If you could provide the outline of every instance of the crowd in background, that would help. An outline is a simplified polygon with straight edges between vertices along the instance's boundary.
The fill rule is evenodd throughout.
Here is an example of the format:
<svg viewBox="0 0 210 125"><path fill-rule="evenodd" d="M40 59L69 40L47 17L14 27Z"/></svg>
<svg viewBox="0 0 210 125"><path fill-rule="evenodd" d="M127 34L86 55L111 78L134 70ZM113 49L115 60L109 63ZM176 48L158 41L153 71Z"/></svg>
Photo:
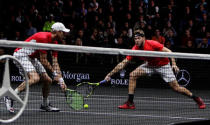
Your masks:
<svg viewBox="0 0 210 125"><path fill-rule="evenodd" d="M64 23L66 27L72 29L66 38L66 44L72 45L104 47L121 48L130 48L134 45L133 36L133 32L134 28L140 28L144 30L147 39L152 39L158 41L165 46L171 49L176 48L209 48L210 40L210 11L209 13L210 3L206 0L9 0L5 1L1 1L0 8L0 39L17 40L23 40L37 32L44 31L50 31L53 23L58 21Z"/></svg>

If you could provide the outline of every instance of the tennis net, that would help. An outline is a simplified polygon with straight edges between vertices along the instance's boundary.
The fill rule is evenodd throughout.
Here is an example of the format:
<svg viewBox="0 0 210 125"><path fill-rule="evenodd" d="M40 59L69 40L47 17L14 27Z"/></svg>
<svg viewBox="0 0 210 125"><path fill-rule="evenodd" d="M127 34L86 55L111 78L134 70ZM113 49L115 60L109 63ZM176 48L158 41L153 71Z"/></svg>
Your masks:
<svg viewBox="0 0 210 125"><path fill-rule="evenodd" d="M84 103L88 104L88 108L84 108L81 110L73 110L66 102L64 95L60 88L56 83L52 83L49 96L49 100L52 105L60 108L60 112L43 112L39 109L43 101L42 96L42 83L38 83L30 86L29 96L27 106L21 116L10 124L21 124L25 125L30 124L58 125L56 124L92 125L97 124L102 125L114 125L118 124L122 125L157 124L168 124L188 122L208 120L210 116L208 106L210 101L209 99L210 95L209 88L210 77L208 75L210 71L210 54L204 54L186 53L176 52L170 53L166 52L144 51L140 50L136 51L125 49L107 48L67 45L59 45L35 43L27 43L19 41L0 40L0 48L5 51L4 55L13 55L14 48L23 48L40 50L47 50L48 57L47 58L51 64L52 57L50 56L52 51L58 51L58 60L63 78L68 88L74 89L78 83L85 82L98 82L104 79L107 74L118 64L128 56L137 57L124 68L117 73L113 74L110 81L97 87L94 92L90 97L84 99ZM132 73L135 69L144 63L144 61L138 59L138 57L151 59L159 57L162 58L166 57L171 58L175 58L176 63L180 70L178 73L173 72L180 86L186 88L195 95L201 97L207 107L204 109L199 109L197 104L193 99L173 91L173 90L166 81L173 79L167 67L165 67L161 70L153 66L150 67L146 66L141 67L148 75L139 76L139 74ZM13 60L8 62L10 74L9 75L11 86L14 90L19 85L26 79L20 70L21 70ZM119 109L118 106L124 104L128 98L128 91L129 81L132 77L132 74L137 81L134 97L135 109ZM0 101L1 109L1 120L9 119L16 115L9 113L6 109L4 100L2 97ZM0 83L3 87L5 72L5 59L0 60L1 70ZM14 101L15 112L19 112L21 106L18 101ZM19 94L24 99L26 92L24 91ZM53 75L47 71L50 77Z"/></svg>

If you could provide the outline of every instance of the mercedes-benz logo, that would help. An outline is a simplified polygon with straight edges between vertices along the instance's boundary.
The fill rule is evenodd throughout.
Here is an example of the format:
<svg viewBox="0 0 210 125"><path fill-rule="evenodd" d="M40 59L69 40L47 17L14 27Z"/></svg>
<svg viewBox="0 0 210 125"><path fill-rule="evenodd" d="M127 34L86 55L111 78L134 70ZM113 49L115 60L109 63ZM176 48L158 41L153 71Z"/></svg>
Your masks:
<svg viewBox="0 0 210 125"><path fill-rule="evenodd" d="M180 69L176 75L177 80L180 85L183 86L187 86L189 84L190 80L190 74L187 70L183 69L181 71Z"/></svg>
<svg viewBox="0 0 210 125"><path fill-rule="evenodd" d="M14 121L22 114L25 109L28 99L29 89L28 78L26 73L23 67L18 60L14 57L10 55L2 55L4 56L0 56L0 61L3 60L5 60L5 65L4 69L3 80L2 87L0 89L0 99L6 96L10 97L11 98L19 103L20 103L21 107L19 111L12 117L8 119L4 119L0 118L0 123L9 123ZM10 75L10 71L9 62L10 60L15 62L19 64L23 70L26 83L26 91L23 101L19 96L14 90L11 86Z"/></svg>

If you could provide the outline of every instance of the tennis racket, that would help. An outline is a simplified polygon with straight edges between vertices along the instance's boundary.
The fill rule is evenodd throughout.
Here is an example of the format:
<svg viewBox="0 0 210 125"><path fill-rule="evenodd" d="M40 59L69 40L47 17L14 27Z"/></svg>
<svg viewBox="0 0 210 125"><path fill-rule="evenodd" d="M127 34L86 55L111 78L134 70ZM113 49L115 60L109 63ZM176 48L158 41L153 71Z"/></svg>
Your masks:
<svg viewBox="0 0 210 125"><path fill-rule="evenodd" d="M103 80L97 83L85 82L84 82L77 84L76 89L77 92L81 93L84 97L88 97L92 95L96 87L99 86L99 85L107 82L106 80Z"/></svg>
<svg viewBox="0 0 210 125"><path fill-rule="evenodd" d="M96 87L103 83L108 82L105 80L102 81L97 83L84 82L77 84L76 89L74 90L70 89L66 89L65 92L66 101L67 103L72 109L77 110L81 110L83 108L84 104L84 99L85 97L89 97L93 92Z"/></svg>
<svg viewBox="0 0 210 125"><path fill-rule="evenodd" d="M72 109L77 110L81 110L83 108L84 104L84 99L83 95L78 92L75 90L70 89L66 89L65 92L66 101L67 103Z"/></svg>

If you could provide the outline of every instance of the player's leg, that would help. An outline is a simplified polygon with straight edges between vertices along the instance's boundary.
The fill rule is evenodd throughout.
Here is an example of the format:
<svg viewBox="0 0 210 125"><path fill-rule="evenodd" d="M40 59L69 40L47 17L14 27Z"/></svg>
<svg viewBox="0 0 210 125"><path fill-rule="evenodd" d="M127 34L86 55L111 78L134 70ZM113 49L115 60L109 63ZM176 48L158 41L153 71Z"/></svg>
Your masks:
<svg viewBox="0 0 210 125"><path fill-rule="evenodd" d="M186 88L179 85L174 74L170 65L169 64L164 66L163 66L159 68L158 67L156 71L160 73L162 77L165 81L165 82L169 83L169 85L174 91L182 94L194 99L194 101L200 106L198 107L202 109L206 107L201 98L194 95Z"/></svg>
<svg viewBox="0 0 210 125"><path fill-rule="evenodd" d="M38 83L40 79L39 75L36 71L32 71L28 73L27 72L29 80L28 81L29 86L33 84L34 84ZM23 91L24 91L26 86L25 83L26 85L25 81L21 83L15 90L18 94Z"/></svg>
<svg viewBox="0 0 210 125"><path fill-rule="evenodd" d="M135 109L135 106L133 101L134 97L135 90L136 86L136 82L139 77L146 74L146 73L145 69L144 69L146 65L142 64L144 65L140 65L142 66L136 68L135 70L130 73L129 77L129 81L128 94L128 100L122 105L118 106L118 108L123 109Z"/></svg>
<svg viewBox="0 0 210 125"><path fill-rule="evenodd" d="M48 104L48 100L47 99L49 95L50 89L51 83L52 85L52 80L48 75L47 73L42 73L41 77L41 81L40 79L42 85L42 89L43 101L43 105L47 105Z"/></svg>
<svg viewBox="0 0 210 125"><path fill-rule="evenodd" d="M52 79L50 78L42 64L40 63L38 59L35 59L33 62L34 65L37 71L40 75L40 81L42 85L42 91L43 99L43 103L41 105L40 109L44 111L52 112L56 112L60 111L59 109L52 106L49 102L48 97L50 92L50 88L52 83Z"/></svg>
<svg viewBox="0 0 210 125"><path fill-rule="evenodd" d="M201 98L196 96L191 93L193 92L191 92L187 89L186 88L179 85L177 81L178 80L175 80L169 83L169 84L172 89L176 92L183 94L193 99L198 105L200 109L204 109L206 107L204 103Z"/></svg>
<svg viewBox="0 0 210 125"><path fill-rule="evenodd" d="M35 69L35 68L28 57L18 57L18 59L23 67L24 69L27 73L29 80L28 79L29 85L31 85L37 83L39 80L40 79L38 74ZM8 97L4 97L5 104L8 111L12 113L14 112L13 104L13 100L12 99ZM18 94L23 91L25 90L26 86L25 81L21 83L15 90L16 93ZM22 68L19 66L20 65L15 63L16 65L19 69L20 74L23 74ZM17 56L16 57L17 59Z"/></svg>
<svg viewBox="0 0 210 125"><path fill-rule="evenodd" d="M192 95L192 94L189 90L184 87L180 86L177 81L178 80L174 80L170 82L169 85L174 91L180 93L189 97L193 96Z"/></svg>
<svg viewBox="0 0 210 125"><path fill-rule="evenodd" d="M52 83L52 79L49 77L47 73L42 73L41 77L42 89L43 99L43 103L41 105L40 109L44 111L51 112L56 112L61 111L57 108L52 106L49 102L48 98L50 91L50 87Z"/></svg>
<svg viewBox="0 0 210 125"><path fill-rule="evenodd" d="M14 55L20 62L24 69L27 73L29 80L28 79L29 85L31 85L39 82L40 79L39 74L38 74L34 65L33 62L34 59L32 59L27 56L22 56L21 53L15 52ZM17 93L24 91L26 86L25 85L25 81L18 86L15 90ZM18 69L19 67L19 72L23 77L24 75L23 70L20 65L14 62L16 65Z"/></svg>

